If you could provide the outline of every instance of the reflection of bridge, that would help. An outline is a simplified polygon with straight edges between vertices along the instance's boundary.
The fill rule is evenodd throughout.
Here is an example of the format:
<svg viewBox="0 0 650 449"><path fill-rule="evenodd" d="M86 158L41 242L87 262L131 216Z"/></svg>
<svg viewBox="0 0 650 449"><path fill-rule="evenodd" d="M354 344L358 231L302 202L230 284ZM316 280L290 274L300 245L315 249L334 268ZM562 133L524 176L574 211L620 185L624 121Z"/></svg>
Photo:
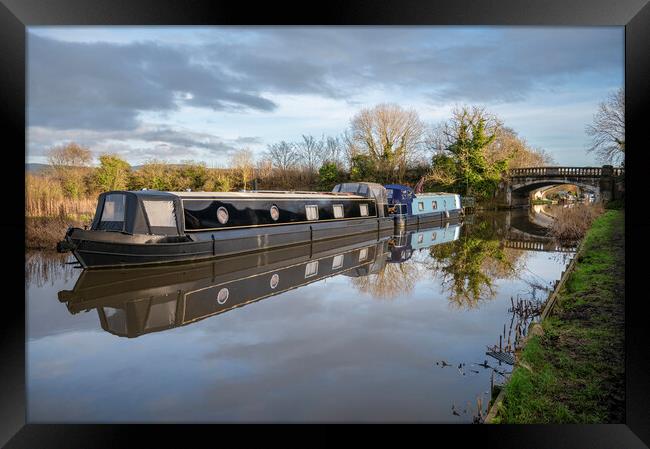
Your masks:
<svg viewBox="0 0 650 449"><path fill-rule="evenodd" d="M522 240L513 240L507 239L503 241L504 247L532 251L555 252L574 252L576 248L561 245L555 242L551 239L547 239L546 241Z"/></svg>
<svg viewBox="0 0 650 449"><path fill-rule="evenodd" d="M533 191L554 185L571 184L594 193L599 198L606 200L619 198L624 190L623 183L624 168L606 165L602 167L534 167L511 169L505 181L501 183L498 195L499 201L509 206L528 205L529 197Z"/></svg>
<svg viewBox="0 0 650 449"><path fill-rule="evenodd" d="M502 241L502 245L507 248L520 249L530 251L555 252L574 252L576 248L571 246L562 245L549 236L530 233L511 225L508 229Z"/></svg>

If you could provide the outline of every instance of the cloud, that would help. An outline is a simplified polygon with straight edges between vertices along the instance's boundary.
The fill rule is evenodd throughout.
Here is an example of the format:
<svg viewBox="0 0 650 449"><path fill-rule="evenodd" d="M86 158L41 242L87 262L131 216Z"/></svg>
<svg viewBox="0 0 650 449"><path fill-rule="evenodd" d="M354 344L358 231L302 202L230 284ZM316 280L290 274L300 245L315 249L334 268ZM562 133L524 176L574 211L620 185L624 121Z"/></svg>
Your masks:
<svg viewBox="0 0 650 449"><path fill-rule="evenodd" d="M132 130L87 130L82 129L60 130L43 127L30 127L28 131L28 138L30 158L44 156L49 148L72 141L91 148L95 157L106 152L120 154L131 162L140 162L152 159L158 159L189 160L195 158L206 160L212 160L226 157L230 153L243 145L258 142L260 137L244 136L233 139L228 139L206 133L192 131L178 127L174 128L164 125L140 125Z"/></svg>
<svg viewBox="0 0 650 449"><path fill-rule="evenodd" d="M61 129L131 130L138 126L138 114L142 111L175 111L183 105L208 107L216 110L233 109L241 110L250 109L269 111L277 107L273 102L260 96L252 89L244 90L235 79L214 67L210 68L193 62L189 54L181 49L152 42L141 42L123 45L98 42L92 43L79 43L63 42L30 34L28 42L28 122L30 126L42 126Z"/></svg>
<svg viewBox="0 0 650 449"><path fill-rule="evenodd" d="M432 116L454 104L480 104L491 109L506 105L534 108L545 96L556 105L572 101L566 93L573 93L589 104L602 100L610 90L623 84L624 38L623 27L276 27L48 28L30 27L28 34L28 115L30 155L42 154L43 150L62 140L92 144L97 151L119 147L142 159L135 149L176 158L226 156L234 147L261 146L276 140L297 138L301 133L342 133L354 111L378 102L396 102ZM584 117L567 118L579 124L581 131L584 126Z"/></svg>

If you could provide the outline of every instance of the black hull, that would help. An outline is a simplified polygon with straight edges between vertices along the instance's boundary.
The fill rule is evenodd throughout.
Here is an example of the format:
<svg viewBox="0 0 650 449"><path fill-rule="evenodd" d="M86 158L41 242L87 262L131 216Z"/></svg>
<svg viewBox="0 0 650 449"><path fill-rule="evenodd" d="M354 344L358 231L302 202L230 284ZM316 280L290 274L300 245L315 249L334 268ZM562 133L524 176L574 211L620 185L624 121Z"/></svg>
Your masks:
<svg viewBox="0 0 650 449"><path fill-rule="evenodd" d="M254 227L241 229L224 230L213 232L199 232L191 234L191 241L168 243L142 243L142 236L132 236L115 233L114 238L106 239L106 234L102 233L103 241L98 240L96 232L74 228L66 236L66 240L72 247L73 254L84 268L107 268L175 263L204 260L232 255L302 244L356 234L375 233L378 237L390 235L394 229L394 222L392 218L371 218L336 222Z"/></svg>

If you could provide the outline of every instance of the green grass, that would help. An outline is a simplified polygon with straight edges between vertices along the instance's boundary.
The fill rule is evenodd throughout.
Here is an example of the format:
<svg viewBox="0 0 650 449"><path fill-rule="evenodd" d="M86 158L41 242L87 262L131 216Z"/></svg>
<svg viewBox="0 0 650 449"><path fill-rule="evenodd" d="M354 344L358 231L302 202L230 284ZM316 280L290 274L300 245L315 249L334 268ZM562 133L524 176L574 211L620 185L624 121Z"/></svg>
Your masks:
<svg viewBox="0 0 650 449"><path fill-rule="evenodd" d="M504 400L493 423L623 423L624 416L624 211L609 210L596 219L584 239L584 249L567 281L560 292L554 311L542 324L544 335L530 337L520 357L532 370L517 366L505 387Z"/></svg>

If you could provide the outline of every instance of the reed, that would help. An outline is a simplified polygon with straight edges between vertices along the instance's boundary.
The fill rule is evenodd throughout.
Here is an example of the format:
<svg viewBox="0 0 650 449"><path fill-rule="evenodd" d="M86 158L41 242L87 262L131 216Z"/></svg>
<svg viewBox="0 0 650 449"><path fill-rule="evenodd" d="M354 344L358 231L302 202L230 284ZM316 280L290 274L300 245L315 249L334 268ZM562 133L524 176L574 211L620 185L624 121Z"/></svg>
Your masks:
<svg viewBox="0 0 650 449"><path fill-rule="evenodd" d="M66 217L84 220L93 215L95 211L96 201L96 197L84 196L77 198L72 198L64 192L60 184L57 180L44 176L26 175L25 217Z"/></svg>
<svg viewBox="0 0 650 449"><path fill-rule="evenodd" d="M602 204L598 203L594 204L576 204L572 207L562 208L557 211L554 215L555 219L550 228L550 234L558 240L564 242L574 242L583 238L593 222L604 210Z"/></svg>

